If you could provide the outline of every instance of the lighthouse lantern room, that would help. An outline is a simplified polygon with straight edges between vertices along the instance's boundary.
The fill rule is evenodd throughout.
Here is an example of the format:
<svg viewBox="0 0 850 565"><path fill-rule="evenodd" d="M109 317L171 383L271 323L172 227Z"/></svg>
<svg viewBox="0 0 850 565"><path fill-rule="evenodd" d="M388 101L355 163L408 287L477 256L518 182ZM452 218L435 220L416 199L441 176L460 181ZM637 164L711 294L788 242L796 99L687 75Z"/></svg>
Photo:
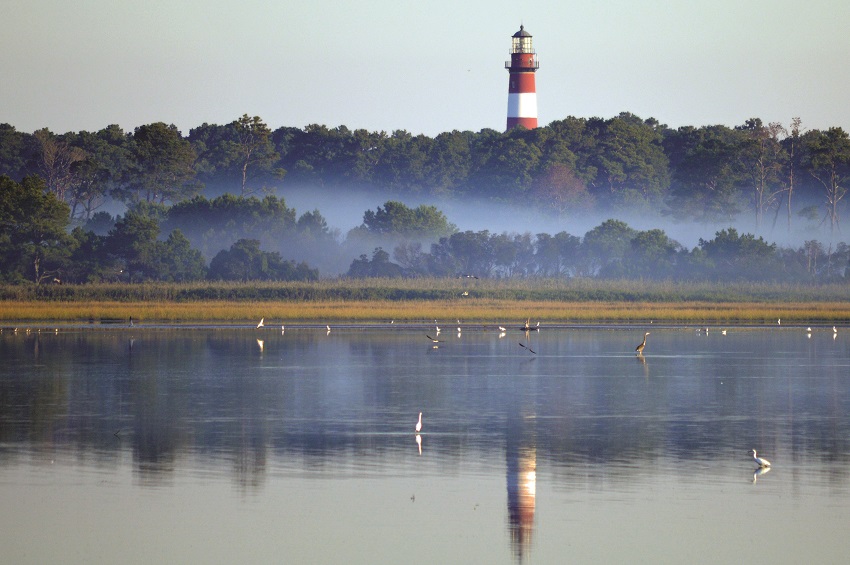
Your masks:
<svg viewBox="0 0 850 565"><path fill-rule="evenodd" d="M504 64L509 73L509 90L507 120L507 130L520 126L530 129L537 128L537 103L535 81L535 72L539 67L537 56L532 45L532 37L521 24L520 30L512 36L512 44L510 54L511 59Z"/></svg>

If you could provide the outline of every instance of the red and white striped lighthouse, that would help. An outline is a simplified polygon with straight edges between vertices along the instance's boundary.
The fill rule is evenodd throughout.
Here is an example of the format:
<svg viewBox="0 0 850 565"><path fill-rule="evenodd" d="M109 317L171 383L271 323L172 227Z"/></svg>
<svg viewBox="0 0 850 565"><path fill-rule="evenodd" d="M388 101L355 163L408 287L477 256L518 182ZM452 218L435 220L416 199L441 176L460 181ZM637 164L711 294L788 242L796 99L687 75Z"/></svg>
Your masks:
<svg viewBox="0 0 850 565"><path fill-rule="evenodd" d="M507 130L520 126L530 129L536 128L538 124L537 113L537 101L535 83L535 72L540 66L535 52L532 46L532 37L521 24L520 30L512 36L511 59L504 64L509 73L509 90L507 120Z"/></svg>

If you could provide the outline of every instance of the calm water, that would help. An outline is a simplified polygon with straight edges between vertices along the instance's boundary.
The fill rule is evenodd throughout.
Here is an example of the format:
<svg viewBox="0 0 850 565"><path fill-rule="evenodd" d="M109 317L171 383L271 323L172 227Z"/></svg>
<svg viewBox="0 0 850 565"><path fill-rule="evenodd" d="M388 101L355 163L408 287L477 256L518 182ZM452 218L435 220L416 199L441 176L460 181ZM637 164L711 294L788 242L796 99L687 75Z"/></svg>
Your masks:
<svg viewBox="0 0 850 565"><path fill-rule="evenodd" d="M0 334L0 553L5 563L506 563L605 562L844 563L850 550L850 329L817 328L809 339L802 328L733 328L702 335L689 328L653 328L643 359L633 354L645 328L547 328L529 335L467 327L461 336L444 330L436 349L421 329L288 328L285 334L271 328L137 328L73 328ZM747 452L752 447L774 463L771 471L757 477ZM424 426L418 442L413 427L421 410Z"/></svg>

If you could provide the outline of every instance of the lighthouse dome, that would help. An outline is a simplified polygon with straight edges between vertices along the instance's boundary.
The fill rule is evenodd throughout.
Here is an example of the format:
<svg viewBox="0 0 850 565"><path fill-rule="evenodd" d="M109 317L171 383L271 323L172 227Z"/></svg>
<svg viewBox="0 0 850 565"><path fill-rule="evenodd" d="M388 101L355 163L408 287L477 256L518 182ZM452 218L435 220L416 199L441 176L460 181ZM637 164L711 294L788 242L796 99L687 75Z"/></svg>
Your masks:
<svg viewBox="0 0 850 565"><path fill-rule="evenodd" d="M520 30L513 35L512 37L516 38L525 37L532 37L530 33L524 30L524 25L521 25Z"/></svg>

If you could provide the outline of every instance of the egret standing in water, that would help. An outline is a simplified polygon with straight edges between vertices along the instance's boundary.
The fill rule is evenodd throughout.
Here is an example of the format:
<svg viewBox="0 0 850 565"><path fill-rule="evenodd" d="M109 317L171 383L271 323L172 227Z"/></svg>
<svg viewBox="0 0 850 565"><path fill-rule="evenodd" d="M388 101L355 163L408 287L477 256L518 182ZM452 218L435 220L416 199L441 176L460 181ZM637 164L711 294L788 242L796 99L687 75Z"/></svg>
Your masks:
<svg viewBox="0 0 850 565"><path fill-rule="evenodd" d="M635 350L639 355L642 354L643 351L646 345L647 340L647 336L650 335L650 332L646 332L643 339L642 343L637 346Z"/></svg>
<svg viewBox="0 0 850 565"><path fill-rule="evenodd" d="M262 327L264 327L264 318L261 318L261 319L257 325L257 327L258 329ZM132 322L131 323L132 325Z"/></svg>
<svg viewBox="0 0 850 565"><path fill-rule="evenodd" d="M753 456L753 460L759 468L771 467L771 463L767 460L763 458L758 457L755 449L751 449L750 452Z"/></svg>
<svg viewBox="0 0 850 565"><path fill-rule="evenodd" d="M422 412L420 412L418 421L415 426L415 430L417 434L421 431L422 427Z"/></svg>

